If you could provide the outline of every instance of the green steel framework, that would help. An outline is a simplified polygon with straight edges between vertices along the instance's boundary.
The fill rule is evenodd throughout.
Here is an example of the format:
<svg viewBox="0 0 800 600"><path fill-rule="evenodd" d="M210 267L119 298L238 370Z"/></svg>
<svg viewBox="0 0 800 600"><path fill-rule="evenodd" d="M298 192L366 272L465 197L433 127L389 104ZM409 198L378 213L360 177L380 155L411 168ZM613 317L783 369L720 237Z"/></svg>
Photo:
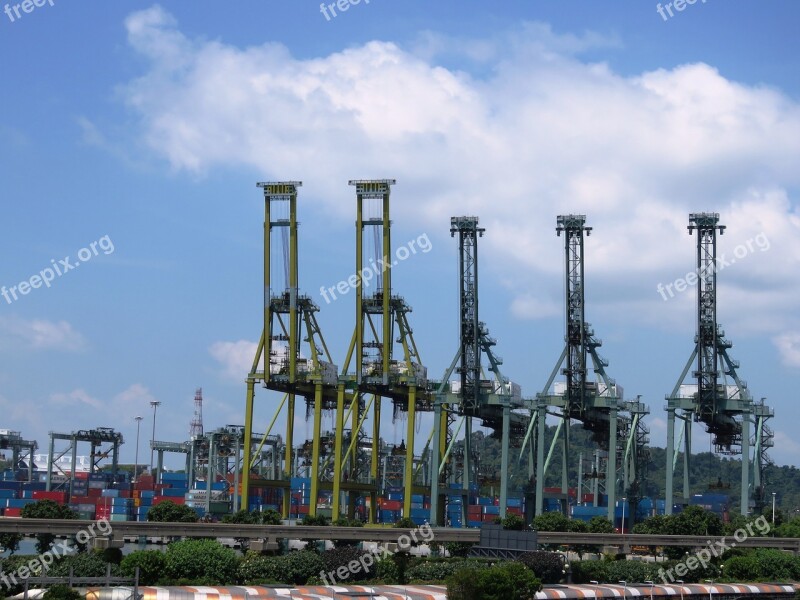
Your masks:
<svg viewBox="0 0 800 600"><path fill-rule="evenodd" d="M642 418L649 410L640 402L624 402L615 381L608 376L605 370L609 363L599 355L598 349L602 344L585 318L584 241L593 228L585 226L586 215L558 215L556 233L565 237L566 295L565 346L541 393L537 394L532 406L532 415L523 445L523 451L530 442L531 452L535 451L535 465L531 468L535 489L535 515L542 514L544 506L544 485L555 447L560 441L562 446L561 485L562 495L567 497L569 489L569 467L572 462L569 439L571 421L576 420L593 433L594 440L606 453L605 491L608 497L608 517L613 523L619 476L624 491L639 489L641 446L647 440ZM547 414L560 419L549 450L545 458L545 428ZM566 378L564 393L554 391L553 386L559 370ZM596 377L595 381L589 381L589 357ZM622 459L622 474L618 473L618 452Z"/></svg>
<svg viewBox="0 0 800 600"><path fill-rule="evenodd" d="M688 505L690 494L689 475L690 467L692 422L702 422L712 437L716 452L726 454L742 454L740 513L747 516L751 508L760 509L765 503L764 469L768 462L767 449L772 446L772 433L766 421L773 416L773 411L762 402L755 404L746 384L738 375L739 363L731 359L728 352L732 345L717 322L717 232L722 235L726 227L719 224L719 213L692 213L689 217L688 233L697 232L695 278L697 282L696 315L697 329L694 348L672 392L667 398L666 513L671 515L674 498L674 473L682 440L683 450L683 503ZM691 377L694 381L689 392L681 391L694 363L696 367ZM676 449L675 438L675 419L682 421L680 437ZM753 445L753 459L749 457ZM751 425L754 436L751 441ZM734 383L730 386L727 377Z"/></svg>
<svg viewBox="0 0 800 600"><path fill-rule="evenodd" d="M501 472L499 510L501 518L506 514L509 479L509 457L512 438L520 436L525 430L527 417L511 411L526 407L520 395L513 393L514 385L500 372L502 361L491 349L497 343L489 334L487 327L479 318L478 238L486 231L478 226L478 218L465 216L451 218L451 236L459 236L459 282L460 324L459 347L450 366L436 390L434 405L434 425L433 440L431 447L431 523L441 526L443 518L444 497L455 492L443 483L444 468L456 442L456 436L449 435L448 414L460 417L465 430L461 485L462 507L462 519L468 502L472 467L472 418L481 418L484 425L501 433ZM485 354L489 362L489 370L493 375L492 379L485 379L480 358ZM454 390L449 378L456 371L460 378L458 390Z"/></svg>

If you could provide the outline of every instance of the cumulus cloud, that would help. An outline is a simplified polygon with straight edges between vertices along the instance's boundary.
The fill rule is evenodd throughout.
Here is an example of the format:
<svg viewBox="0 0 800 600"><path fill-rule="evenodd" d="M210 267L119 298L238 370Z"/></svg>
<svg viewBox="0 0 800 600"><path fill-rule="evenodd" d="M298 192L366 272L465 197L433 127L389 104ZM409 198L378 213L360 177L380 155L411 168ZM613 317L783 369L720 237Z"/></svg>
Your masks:
<svg viewBox="0 0 800 600"><path fill-rule="evenodd" d="M591 33L580 36L555 33L547 24L529 23L482 40L462 40L426 33L406 48L387 40L376 40L324 56L299 59L277 42L245 48L185 36L170 13L158 7L131 14L126 22L130 47L150 61L143 75L119 88L128 106L139 118L144 142L175 169L201 174L217 167L245 165L276 180L298 173L298 165L310 165L303 196L345 219L352 218L348 178L397 177L395 217L445 229L452 214L478 214L487 228L484 258L508 280L513 278L511 309L517 317L547 318L562 301L560 285L541 286L542 276L556 278L563 268L563 246L553 233L557 213L586 213L595 230L587 245L587 273L604 281L593 300L611 312L671 327L674 322L692 322L691 302L662 302L655 285L683 276L694 264L693 240L686 231L689 212L718 211L728 228L720 249L763 233L773 242L769 251L755 253L726 271L720 282L737 325L756 327L752 305L770 314L768 333L775 334L796 320L790 303L800 290L800 278L786 265L800 260L800 214L790 192L800 181L800 105L779 90L731 81L712 66L698 63L628 75L617 74L608 64L581 59L587 50L619 45L621 41ZM463 64L481 64L472 72L446 66L455 56ZM618 310L623 301L631 311Z"/></svg>
<svg viewBox="0 0 800 600"><path fill-rule="evenodd" d="M214 359L222 365L223 369L223 375L232 381L243 382L249 374L258 345L256 342L252 342L245 340L240 340L236 342L216 342L209 348L209 352Z"/></svg>
<svg viewBox="0 0 800 600"><path fill-rule="evenodd" d="M39 350L79 351L85 348L86 343L82 335L67 321L54 322L43 319L32 319L28 320L14 317L0 317L0 347L11 348L23 347L28 349Z"/></svg>
<svg viewBox="0 0 800 600"><path fill-rule="evenodd" d="M83 389L77 389L67 393L60 393L62 392L51 394L50 401L59 404L67 404L74 408L76 408L82 404L89 406L96 409L100 409L104 408L104 403L99 400L92 397Z"/></svg>
<svg viewBox="0 0 800 600"><path fill-rule="evenodd" d="M773 340L778 349L781 358L784 364L791 367L800 367L800 332L791 332L777 336Z"/></svg>

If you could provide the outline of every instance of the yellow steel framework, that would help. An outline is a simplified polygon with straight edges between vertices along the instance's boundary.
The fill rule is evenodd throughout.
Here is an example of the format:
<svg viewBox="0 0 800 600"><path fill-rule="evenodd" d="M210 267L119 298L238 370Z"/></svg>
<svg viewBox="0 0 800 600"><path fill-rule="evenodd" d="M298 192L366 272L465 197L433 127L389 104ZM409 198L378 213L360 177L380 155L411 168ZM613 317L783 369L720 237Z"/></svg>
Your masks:
<svg viewBox="0 0 800 600"><path fill-rule="evenodd" d="M407 412L408 417L405 452L403 514L409 517L414 486L414 454L416 413L431 408L430 396L426 387L427 373L422 364L408 319L411 308L401 296L392 296L391 280L392 258L390 209L390 193L394 180L353 180L348 183L355 187L357 199L355 284L356 298L356 325L342 370L337 401L337 421L334 453L333 518L340 516L342 491L350 492L349 513L354 511L354 493L367 491L370 495L369 521L375 523L379 484L380 452L381 398L390 398L398 409ZM363 427L370 406L372 426L369 473L359 473L353 450L364 436ZM377 255L365 266L365 239L371 239L367 232L371 233ZM351 419L351 442L347 452L343 453L345 416ZM394 334L402 347L402 359L394 360ZM365 293L365 283L376 278L375 292ZM349 388L354 392L345 415L346 392ZM348 481L343 481L344 465L349 460ZM365 205L371 202L369 209L365 216ZM356 373L349 373L352 362ZM367 404L365 396L371 396Z"/></svg>
<svg viewBox="0 0 800 600"><path fill-rule="evenodd" d="M252 467L260 452L252 452L253 410L256 383L260 381L265 388L285 393L285 397L278 407L279 413L286 404L286 428L285 453L282 480L258 483L283 489L283 516L288 517L290 505L289 482L292 472L292 457L294 438L295 398L300 395L313 407L315 432L312 448L310 504L309 514L316 514L320 477L321 416L323 408L334 408L339 390L337 371L320 331L315 314L319 309L310 298L299 294L298 273L297 189L302 182L289 181L257 184L263 189L265 201L264 244L264 325L251 371L246 380L247 384L244 437L245 464L242 470L242 505L248 508ZM282 252L287 279L285 288L275 295L271 265L273 236L277 230L281 231L281 240L285 244ZM301 337L305 332L308 354L308 358L301 357Z"/></svg>

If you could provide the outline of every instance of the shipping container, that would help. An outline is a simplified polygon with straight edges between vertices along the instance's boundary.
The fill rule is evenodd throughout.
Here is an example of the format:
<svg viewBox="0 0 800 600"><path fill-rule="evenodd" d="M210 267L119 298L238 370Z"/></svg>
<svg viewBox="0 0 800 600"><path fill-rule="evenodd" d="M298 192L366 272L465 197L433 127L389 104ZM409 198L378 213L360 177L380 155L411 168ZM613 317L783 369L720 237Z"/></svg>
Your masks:
<svg viewBox="0 0 800 600"><path fill-rule="evenodd" d="M67 500L67 493L62 491L44 491L36 490L32 492L32 498L36 500L51 500L60 504L65 504Z"/></svg>

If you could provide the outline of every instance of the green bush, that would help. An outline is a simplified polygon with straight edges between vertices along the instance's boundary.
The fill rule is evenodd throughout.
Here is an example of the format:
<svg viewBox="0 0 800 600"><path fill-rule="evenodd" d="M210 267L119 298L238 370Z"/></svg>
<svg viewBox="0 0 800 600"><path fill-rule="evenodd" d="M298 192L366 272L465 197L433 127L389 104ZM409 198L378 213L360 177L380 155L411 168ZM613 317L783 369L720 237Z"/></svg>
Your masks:
<svg viewBox="0 0 800 600"><path fill-rule="evenodd" d="M123 558L123 554L122 549L114 547L110 547L100 551L100 553L104 561L110 563L119 565Z"/></svg>
<svg viewBox="0 0 800 600"><path fill-rule="evenodd" d="M281 556L264 556L251 552L247 554L239 566L238 574L240 582L244 584L273 583L278 583L296 585L305 585L311 577L319 577L320 573L324 571L324 564L321 556L314 552L305 550Z"/></svg>
<svg viewBox="0 0 800 600"><path fill-rule="evenodd" d="M266 525L282 525L282 517L281 513L273 509L268 509L260 513L260 523Z"/></svg>
<svg viewBox="0 0 800 600"><path fill-rule="evenodd" d="M18 550L19 544L23 538L22 534L10 533L0 533L0 552L9 551L9 554L14 554Z"/></svg>
<svg viewBox="0 0 800 600"><path fill-rule="evenodd" d="M757 549L744 555L728 558L723 565L724 576L729 579L739 581L796 581L800 579L800 559L782 551L773 549Z"/></svg>
<svg viewBox="0 0 800 600"><path fill-rule="evenodd" d="M306 515L300 524L304 526L327 526L331 524L329 518L323 515Z"/></svg>
<svg viewBox="0 0 800 600"><path fill-rule="evenodd" d="M402 528L413 529L417 527L415 523L411 518L407 517L401 517L394 525L395 528Z"/></svg>
<svg viewBox="0 0 800 600"><path fill-rule="evenodd" d="M470 542L445 542L444 547L450 557L464 557L468 556L474 544Z"/></svg>
<svg viewBox="0 0 800 600"><path fill-rule="evenodd" d="M160 522L175 522L186 523L197 522L199 518L197 513L193 508L183 505L176 504L168 499L149 509L147 516L147 521Z"/></svg>
<svg viewBox="0 0 800 600"><path fill-rule="evenodd" d="M9 575L19 573L19 570L23 567L30 569L31 567L36 568L36 565L40 565L39 557L34 555L12 555L4 559L0 560L0 571ZM18 594L23 591L24 581L17 577L17 585L13 585L13 582L9 581L11 585L3 591L10 597Z"/></svg>
<svg viewBox="0 0 800 600"><path fill-rule="evenodd" d="M588 531L591 533L614 533L614 526L608 518L597 515L588 520Z"/></svg>
<svg viewBox="0 0 800 600"><path fill-rule="evenodd" d="M376 573L376 568L377 558L374 554L359 549L353 546L343 546L322 552L321 556L324 566L325 573L333 572L338 582L339 577L335 572L341 567L347 567L349 575L342 583L344 585L353 581L359 581L373 578ZM359 562L358 570L352 570L347 566L353 561ZM365 559L361 562L364 555L370 555L370 559Z"/></svg>
<svg viewBox="0 0 800 600"><path fill-rule="evenodd" d="M423 560L412 566L406 571L406 577L410 582L423 583L439 583L456 574L458 571L466 569L479 569L488 568L489 565L481 561L467 560Z"/></svg>
<svg viewBox="0 0 800 600"><path fill-rule="evenodd" d="M530 600L541 587L541 583L529 569L520 563L516 562L508 562L485 569L477 569L468 568L459 570L452 576L447 579L447 595L449 600Z"/></svg>
<svg viewBox="0 0 800 600"><path fill-rule="evenodd" d="M77 590L66 585L55 585L48 588L42 596L42 600L82 600L83 597Z"/></svg>
<svg viewBox="0 0 800 600"><path fill-rule="evenodd" d="M518 515L514 514L509 514L501 520L501 524L504 530L514 530L518 531L527 529L527 525L522 517Z"/></svg>
<svg viewBox="0 0 800 600"><path fill-rule="evenodd" d="M620 560L590 560L571 563L572 579L574 583L587 583L594 580L604 583L615 583L622 580L641 582L650 580L660 582L665 578L669 581L670 572L673 580L681 579L688 583L694 583L707 579L720 579L720 570L716 565L710 564L704 568L700 567L687 571L685 575L679 576L675 571L675 567L679 564L683 564L676 561L656 562L647 562Z"/></svg>
<svg viewBox="0 0 800 600"><path fill-rule="evenodd" d="M378 561L376 564L376 579L386 584L400 584L400 571L394 560L391 559L391 556Z"/></svg>
<svg viewBox="0 0 800 600"><path fill-rule="evenodd" d="M48 576L59 577L68 577L71 568L75 577L102 577L106 575L108 563L103 559L102 553L92 553L79 554L69 555L55 561L48 571ZM119 565L111 564L111 576L119 576L120 570Z"/></svg>
<svg viewBox="0 0 800 600"><path fill-rule="evenodd" d="M333 522L333 525L339 527L363 527L363 522L357 519L352 519L345 517L341 517ZM358 546L361 540L350 540L338 539L332 541L336 547L351 546Z"/></svg>
<svg viewBox="0 0 800 600"><path fill-rule="evenodd" d="M564 532L568 531L570 520L561 513L559 512L546 512L533 518L533 526L537 531L558 532Z"/></svg>
<svg viewBox="0 0 800 600"><path fill-rule="evenodd" d="M520 555L517 560L529 568L544 584L555 584L560 582L563 576L564 564L563 555L554 552L538 551L533 551Z"/></svg>
<svg viewBox="0 0 800 600"><path fill-rule="evenodd" d="M21 511L21 517L26 518L49 519L77 519L78 513L51 500L41 500L24 506ZM55 535L42 533L37 535L37 553L42 554L50 550L56 538Z"/></svg>
<svg viewBox="0 0 800 600"><path fill-rule="evenodd" d="M218 585L229 585L236 582L239 560L235 552L231 549L225 547L215 540L205 539L188 539L169 544L165 556L165 576L174 580L181 578L211 581Z"/></svg>
<svg viewBox="0 0 800 600"><path fill-rule="evenodd" d="M123 558L120 565L120 569L124 576L134 578L137 566L139 569L139 583L142 585L155 585L164 576L166 564L166 558L163 552L155 550L143 550L141 551L136 551Z"/></svg>

